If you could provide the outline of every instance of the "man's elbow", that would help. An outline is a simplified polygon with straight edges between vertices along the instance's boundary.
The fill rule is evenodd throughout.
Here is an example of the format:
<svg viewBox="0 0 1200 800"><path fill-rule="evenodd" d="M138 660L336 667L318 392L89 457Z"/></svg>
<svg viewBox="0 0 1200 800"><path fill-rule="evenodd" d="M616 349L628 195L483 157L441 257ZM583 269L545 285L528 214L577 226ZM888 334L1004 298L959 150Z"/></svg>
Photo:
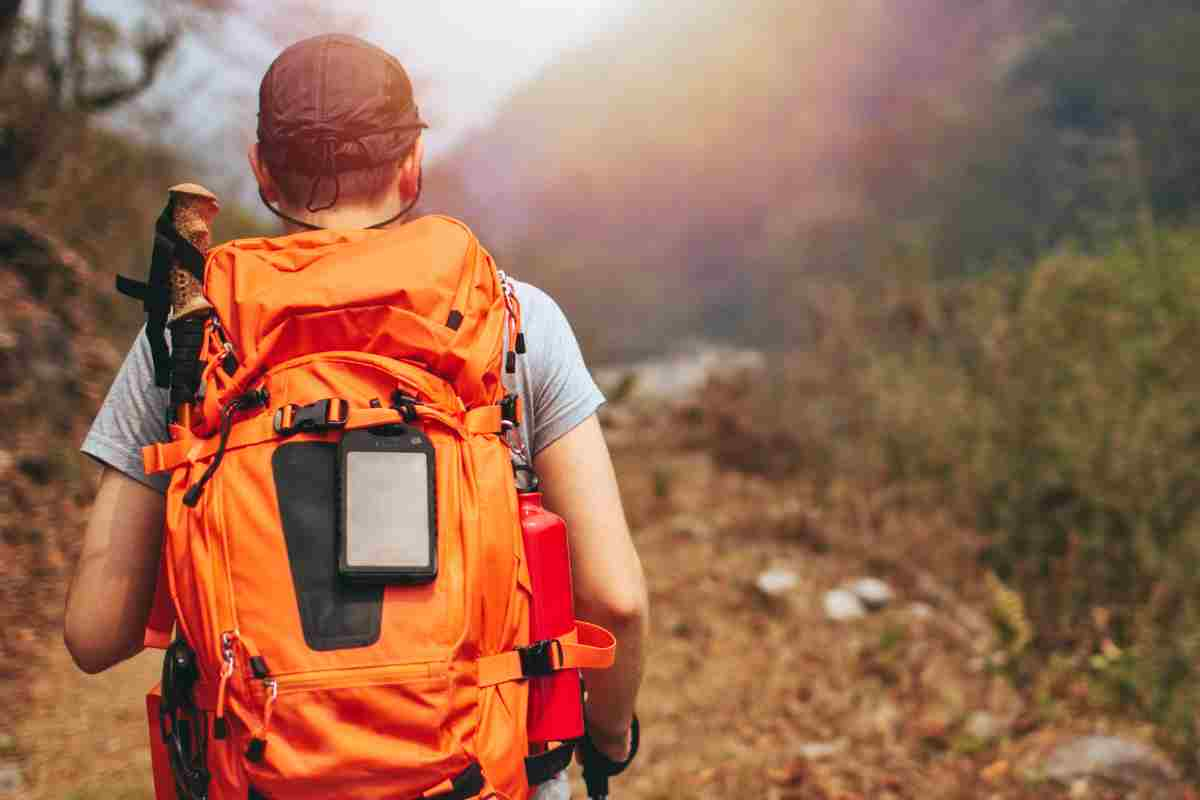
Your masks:
<svg viewBox="0 0 1200 800"><path fill-rule="evenodd" d="M68 626L64 626L63 639L67 650L78 668L88 674L96 674L109 667L94 649L90 647Z"/></svg>
<svg viewBox="0 0 1200 800"><path fill-rule="evenodd" d="M104 639L87 630L82 630L78 624L72 624L69 614L63 629L63 641L77 667L87 674L96 674L113 666L131 655L113 647L114 639Z"/></svg>
<svg viewBox="0 0 1200 800"><path fill-rule="evenodd" d="M616 630L625 631L642 628L648 623L649 605L647 591L643 582L639 580L630 582L618 587L609 587L602 595L581 603L581 609L588 617Z"/></svg>

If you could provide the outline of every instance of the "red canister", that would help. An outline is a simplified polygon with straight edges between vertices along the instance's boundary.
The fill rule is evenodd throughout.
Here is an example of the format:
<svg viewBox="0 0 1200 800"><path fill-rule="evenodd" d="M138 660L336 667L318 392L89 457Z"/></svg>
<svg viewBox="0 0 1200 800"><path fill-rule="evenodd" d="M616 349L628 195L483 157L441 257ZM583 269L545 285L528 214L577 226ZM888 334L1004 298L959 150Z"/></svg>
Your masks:
<svg viewBox="0 0 1200 800"><path fill-rule="evenodd" d="M519 509L527 564L532 585L531 638L535 642L559 637L573 630L575 624L569 548L565 520L543 507L540 492L519 493ZM549 675L531 678L528 719L529 740L536 742L563 741L583 736L584 730L580 678L578 669L564 669Z"/></svg>

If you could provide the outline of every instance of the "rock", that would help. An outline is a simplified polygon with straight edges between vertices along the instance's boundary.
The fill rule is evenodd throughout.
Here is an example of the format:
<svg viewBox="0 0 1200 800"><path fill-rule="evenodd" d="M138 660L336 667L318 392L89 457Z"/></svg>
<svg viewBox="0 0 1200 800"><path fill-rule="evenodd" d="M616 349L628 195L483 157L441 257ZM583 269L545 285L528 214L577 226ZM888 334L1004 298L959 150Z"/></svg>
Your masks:
<svg viewBox="0 0 1200 800"><path fill-rule="evenodd" d="M772 568L760 574L755 583L756 587L760 592L768 597L775 598L783 596L794 590L799 583L799 577L793 572L785 568Z"/></svg>
<svg viewBox="0 0 1200 800"><path fill-rule="evenodd" d="M19 766L12 763L0 763L0 797L13 797L24 796L24 781Z"/></svg>
<svg viewBox="0 0 1200 800"><path fill-rule="evenodd" d="M992 714L986 711L976 711L969 715L963 726L963 731L969 736L982 742L990 741L999 738L1004 735L1006 728L1005 724Z"/></svg>
<svg viewBox="0 0 1200 800"><path fill-rule="evenodd" d="M823 598L823 608L828 619L835 621L846 621L864 617L867 613L864 605L857 595L844 589L836 589L826 592Z"/></svg>
<svg viewBox="0 0 1200 800"><path fill-rule="evenodd" d="M1099 778L1115 783L1130 785L1174 783L1180 779L1178 769L1162 754L1143 743L1118 737L1094 735L1077 738L1056 746L1047 757L1042 770L1045 777L1069 785L1081 779Z"/></svg>
<svg viewBox="0 0 1200 800"><path fill-rule="evenodd" d="M674 518L671 522L672 532L677 535L700 540L710 540L717 532L713 524L709 521L701 517L684 514Z"/></svg>
<svg viewBox="0 0 1200 800"><path fill-rule="evenodd" d="M879 579L870 577L863 577L850 582L843 587L858 597L869 610L877 610L885 607L893 601L895 595L891 587Z"/></svg>
<svg viewBox="0 0 1200 800"><path fill-rule="evenodd" d="M907 608L908 613L914 618L920 620L928 620L934 618L934 609L929 604L921 602L915 602L910 604Z"/></svg>
<svg viewBox="0 0 1200 800"><path fill-rule="evenodd" d="M847 746L847 742L843 739L839 739L831 742L815 742L805 743L799 746L797 752L804 758L810 760L816 760L829 757L837 754L845 750Z"/></svg>

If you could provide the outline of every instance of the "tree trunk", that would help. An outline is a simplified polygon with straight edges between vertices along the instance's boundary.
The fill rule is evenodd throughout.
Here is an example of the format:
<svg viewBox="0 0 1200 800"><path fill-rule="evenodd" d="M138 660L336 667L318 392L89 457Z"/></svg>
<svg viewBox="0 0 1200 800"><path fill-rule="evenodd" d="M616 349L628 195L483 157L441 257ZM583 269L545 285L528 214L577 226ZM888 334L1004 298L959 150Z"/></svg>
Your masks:
<svg viewBox="0 0 1200 800"><path fill-rule="evenodd" d="M42 62L46 80L50 107L55 110L60 109L62 104L63 74L63 65L57 60L54 34L55 24L55 18L57 14L56 0L42 0L41 28L39 32L40 46Z"/></svg>
<svg viewBox="0 0 1200 800"><path fill-rule="evenodd" d="M15 45L15 33L21 10L22 0L0 0L0 77L1 79L11 59L13 49Z"/></svg>
<svg viewBox="0 0 1200 800"><path fill-rule="evenodd" d="M84 88L84 68L82 46L83 8L83 0L70 0L68 23L66 74L66 82L73 104L77 105Z"/></svg>

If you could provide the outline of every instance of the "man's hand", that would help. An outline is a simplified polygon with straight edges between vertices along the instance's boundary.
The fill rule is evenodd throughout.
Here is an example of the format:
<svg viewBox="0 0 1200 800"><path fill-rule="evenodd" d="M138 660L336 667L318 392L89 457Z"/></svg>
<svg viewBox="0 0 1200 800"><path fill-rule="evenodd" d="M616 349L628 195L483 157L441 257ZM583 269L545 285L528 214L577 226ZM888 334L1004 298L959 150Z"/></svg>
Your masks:
<svg viewBox="0 0 1200 800"><path fill-rule="evenodd" d="M628 727L623 733L615 734L606 732L589 722L587 728L587 734L598 751L614 763L621 764L629 757L632 743L632 731ZM577 752L577 758L582 765L582 755Z"/></svg>

